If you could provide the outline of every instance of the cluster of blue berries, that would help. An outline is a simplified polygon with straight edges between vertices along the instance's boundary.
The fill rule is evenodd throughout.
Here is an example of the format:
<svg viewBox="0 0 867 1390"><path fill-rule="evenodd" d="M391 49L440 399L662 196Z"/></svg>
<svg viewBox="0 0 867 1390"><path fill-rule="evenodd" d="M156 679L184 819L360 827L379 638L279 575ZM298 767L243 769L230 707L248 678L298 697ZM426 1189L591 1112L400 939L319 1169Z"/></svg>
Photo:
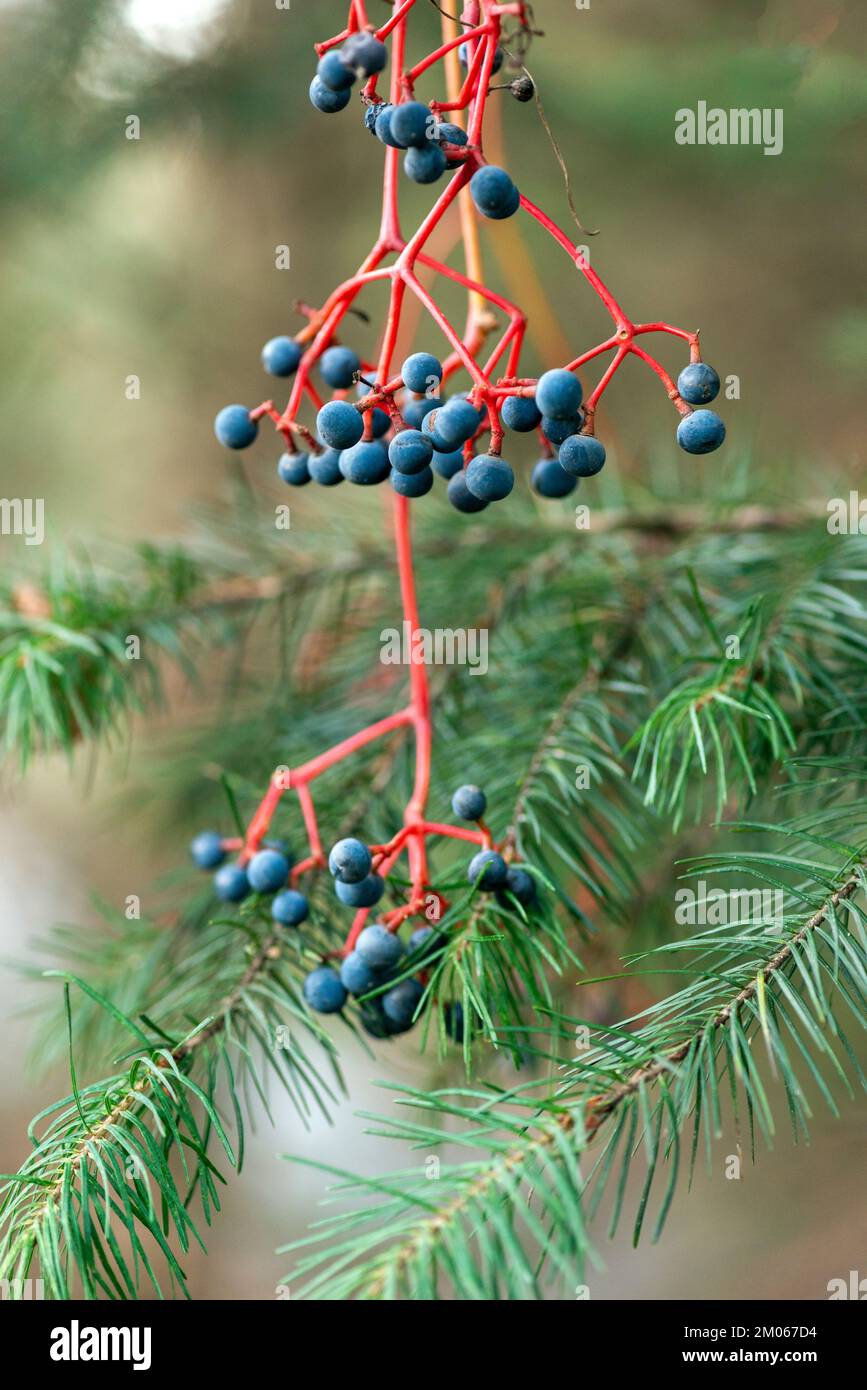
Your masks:
<svg viewBox="0 0 867 1390"><path fill-rule="evenodd" d="M682 418L677 431L677 441L685 451L694 454L704 454L716 450L724 441L726 432L724 423L716 412L703 408L696 408ZM695 407L703 407L716 398L720 388L720 379L716 371L706 363L696 362L690 364L681 371L677 381L678 393L689 404Z"/></svg>
<svg viewBox="0 0 867 1390"><path fill-rule="evenodd" d="M510 907L512 896L524 907L532 905L536 898L536 886L534 878L527 870L515 865L509 866L501 854L492 850L480 850L473 856L468 867L467 874L469 883L481 891L495 892L501 905ZM452 810L459 819L476 822L481 821L487 808L487 799L484 792L476 785L469 784L458 788L452 799Z"/></svg>
<svg viewBox="0 0 867 1390"><path fill-rule="evenodd" d="M515 432L524 433L539 429L544 437L558 452L557 457L545 458L537 463L531 477L532 487L542 496L551 498L567 496L577 486L579 478L592 476L602 470L606 457L605 448L593 435L581 433L585 421L581 411L583 393L580 381L573 373L564 369L552 369L539 379L533 396L509 396L503 402L501 417L504 425Z"/></svg>
<svg viewBox="0 0 867 1390"><path fill-rule="evenodd" d="M317 109L330 115L344 109L350 102L352 88L359 77L370 77L384 70L388 60L387 46L368 32L359 32L350 36L340 48L330 50L320 60L309 90L310 100Z"/></svg>
<svg viewBox="0 0 867 1390"><path fill-rule="evenodd" d="M289 847L283 840L267 840L245 865L226 863L227 855L220 836L214 831L205 831L196 836L189 847L195 865L204 870L215 870L213 882L215 895L224 902L239 903L251 894L274 895L271 905L272 918L281 926L297 927L309 916L309 904L305 895L287 886L293 860Z"/></svg>

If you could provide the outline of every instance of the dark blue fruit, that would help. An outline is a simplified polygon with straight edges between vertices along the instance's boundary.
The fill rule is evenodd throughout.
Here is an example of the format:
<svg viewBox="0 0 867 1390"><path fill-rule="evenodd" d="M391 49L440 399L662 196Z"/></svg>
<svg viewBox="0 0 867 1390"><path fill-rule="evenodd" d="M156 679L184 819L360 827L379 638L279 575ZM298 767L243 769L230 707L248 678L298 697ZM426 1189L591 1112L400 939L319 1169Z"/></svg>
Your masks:
<svg viewBox="0 0 867 1390"><path fill-rule="evenodd" d="M429 466L419 472L409 476L392 468L390 475L391 484L397 494L408 498L418 498L426 495L432 489L434 481L434 474Z"/></svg>
<svg viewBox="0 0 867 1390"><path fill-rule="evenodd" d="M291 867L288 859L278 851L269 849L262 849L252 857L247 866L247 875L250 886L256 893L268 893L275 892L285 884Z"/></svg>
<svg viewBox="0 0 867 1390"><path fill-rule="evenodd" d="M430 413L442 405L442 400L437 396L433 395L415 399L409 397L405 399L400 408L402 417L409 428L421 428L424 418Z"/></svg>
<svg viewBox="0 0 867 1390"><path fill-rule="evenodd" d="M506 461L493 455L481 454L472 459L466 471L466 485L470 493L483 502L490 502L502 500L511 493L515 482L514 471Z"/></svg>
<svg viewBox="0 0 867 1390"><path fill-rule="evenodd" d="M314 107L320 111L329 114L336 113L346 108L351 99L351 91L349 87L341 89L336 91L324 83L317 74L310 83L309 94L310 100Z"/></svg>
<svg viewBox="0 0 867 1390"><path fill-rule="evenodd" d="M318 363L320 372L324 380L334 389L348 389L352 384L354 375L360 368L360 358L351 348L339 345L328 348L322 355Z"/></svg>
<svg viewBox="0 0 867 1390"><path fill-rule="evenodd" d="M463 513L474 513L483 510L488 506L487 502L480 499L470 492L466 483L466 470L461 469L449 481L447 491L448 500L453 507Z"/></svg>
<svg viewBox="0 0 867 1390"><path fill-rule="evenodd" d="M315 1011L327 1014L339 1012L347 1001L347 991L335 971L329 967L322 966L310 973L304 981L303 990L304 997L310 1007Z"/></svg>
<svg viewBox="0 0 867 1390"><path fill-rule="evenodd" d="M435 126L434 136L440 143L451 144L463 147L468 144L468 136L466 131L458 125L447 122L441 122Z"/></svg>
<svg viewBox="0 0 867 1390"><path fill-rule="evenodd" d="M364 75L368 77L380 72L384 69L388 61L388 49L384 43L368 32L358 32L350 36L343 44L340 53L342 62L349 68L360 71Z"/></svg>
<svg viewBox="0 0 867 1390"><path fill-rule="evenodd" d="M418 1007L424 994L424 988L416 979L408 978L400 982L383 995L382 1002L383 1011L390 1025L390 1031L397 1032L407 1031L412 1027Z"/></svg>
<svg viewBox="0 0 867 1390"><path fill-rule="evenodd" d="M519 191L506 171L496 166L486 165L476 171L470 182L470 192L476 207L482 215L495 220L503 220L513 215L520 207L520 196Z"/></svg>
<svg viewBox="0 0 867 1390"><path fill-rule="evenodd" d="M485 814L487 802L484 792L477 786L473 784L467 784L457 789L452 798L452 808L455 815L461 819L475 822L481 819Z"/></svg>
<svg viewBox="0 0 867 1390"><path fill-rule="evenodd" d="M345 883L358 883L371 872L372 858L367 846L356 838L346 838L337 842L331 850L328 863L331 875Z"/></svg>
<svg viewBox="0 0 867 1390"><path fill-rule="evenodd" d="M430 949L435 943L438 937L445 945L445 938L431 926L423 926L415 930L411 935L408 942L408 949L411 954L422 953L426 955L430 954Z"/></svg>
<svg viewBox="0 0 867 1390"><path fill-rule="evenodd" d="M371 134L375 134L376 121L379 115L386 107L387 103L378 103L365 106L363 116L365 127Z"/></svg>
<svg viewBox="0 0 867 1390"><path fill-rule="evenodd" d="M287 926L297 926L308 918L309 912L309 904L305 895L293 889L285 889L277 894L272 901L271 908L272 916L279 924Z"/></svg>
<svg viewBox="0 0 867 1390"><path fill-rule="evenodd" d="M429 438L435 452L450 452L454 446L450 441L440 433L438 423L445 407L440 407L426 414L422 420L421 427L423 434Z"/></svg>
<svg viewBox="0 0 867 1390"><path fill-rule="evenodd" d="M342 483L344 479L339 467L340 452L333 448L326 448L319 454L310 456L308 466L310 476L319 485L329 487Z"/></svg>
<svg viewBox="0 0 867 1390"><path fill-rule="evenodd" d="M536 900L537 892L536 880L527 870L519 866L509 866L504 887L497 892L498 899L504 906L510 906L509 895L513 896L522 906L529 906Z"/></svg>
<svg viewBox="0 0 867 1390"><path fill-rule="evenodd" d="M373 923L361 932L356 943L356 950L368 966L377 971L386 971L397 965L404 953L404 947L400 938L381 923Z"/></svg>
<svg viewBox="0 0 867 1390"><path fill-rule="evenodd" d="M605 463L606 453L604 446L593 436L582 434L574 434L565 440L559 451L559 462L566 472L578 477L586 477L593 476L601 470Z"/></svg>
<svg viewBox="0 0 867 1390"><path fill-rule="evenodd" d="M331 50L320 59L317 68L317 75L321 82L334 91L341 91L352 86L356 79L356 75L344 62L338 52Z"/></svg>
<svg viewBox="0 0 867 1390"><path fill-rule="evenodd" d="M568 495L575 489L578 480L563 469L557 459L542 459L534 467L531 477L531 486L541 496L547 498L560 498Z"/></svg>
<svg viewBox="0 0 867 1390"><path fill-rule="evenodd" d="M380 141L387 146L400 149L404 148L392 133L391 124L396 107L390 104L380 108L375 123L375 134Z"/></svg>
<svg viewBox="0 0 867 1390"><path fill-rule="evenodd" d="M419 352L411 355L404 361L401 371L401 375L406 387L419 395L429 396L442 379L443 371L442 363L430 353Z"/></svg>
<svg viewBox="0 0 867 1390"><path fill-rule="evenodd" d="M340 902L345 905L356 908L374 906L382 897L385 885L384 879L379 874L371 873L360 881L347 883L337 879L335 885L336 894Z"/></svg>
<svg viewBox="0 0 867 1390"><path fill-rule="evenodd" d="M580 412L565 420L560 420L549 417L543 417L541 427L544 435L548 441L557 446L562 445L568 437L579 432L583 423Z"/></svg>
<svg viewBox="0 0 867 1390"><path fill-rule="evenodd" d="M459 49L459 59L463 67L468 67L471 60L470 47L470 43L468 42L461 45ZM504 50L498 46L495 51L492 69L492 74L499 72L502 67L505 57Z"/></svg>
<svg viewBox="0 0 867 1390"><path fill-rule="evenodd" d="M471 884L477 885L484 891L493 891L504 886L506 882L508 867L505 861L500 854L492 850L481 850L473 857L468 867L468 879Z"/></svg>
<svg viewBox="0 0 867 1390"><path fill-rule="evenodd" d="M214 430L218 441L227 448L240 449L247 447L256 439L258 432L258 422L251 419L249 410L246 406L236 404L224 407L215 417Z"/></svg>
<svg viewBox="0 0 867 1390"><path fill-rule="evenodd" d="M393 469L404 474L414 474L419 473L430 465L434 451L432 441L419 430L408 429L395 435L388 446L388 456Z"/></svg>
<svg viewBox="0 0 867 1390"><path fill-rule="evenodd" d="M284 453L278 461L277 470L279 476L283 482L291 486L303 486L310 482L311 476L309 469L309 455L305 453Z"/></svg>
<svg viewBox="0 0 867 1390"><path fill-rule="evenodd" d="M534 398L526 397L510 396L504 400L501 411L502 421L507 428L517 432L528 432L538 427L542 420L542 416Z"/></svg>
<svg viewBox="0 0 867 1390"><path fill-rule="evenodd" d="M250 885L245 870L240 866L233 864L225 864L214 874L213 885L217 897L224 901L233 902L239 902L245 898L250 891Z"/></svg>
<svg viewBox="0 0 867 1390"><path fill-rule="evenodd" d="M416 101L408 101L396 107L392 116L390 126L392 136L405 148L411 147L424 148L430 141L428 131L435 128L432 113L428 107Z"/></svg>
<svg viewBox="0 0 867 1390"><path fill-rule="evenodd" d="M706 363L698 362L690 364L681 371L677 381L678 390L682 398L692 405L704 405L714 400L720 390L720 379L716 371Z"/></svg>
<svg viewBox="0 0 867 1390"><path fill-rule="evenodd" d="M343 476L356 485L367 486L378 484L390 475L390 467L387 450L382 441L361 441L341 453L340 466Z"/></svg>
<svg viewBox="0 0 867 1390"><path fill-rule="evenodd" d="M372 433L374 440L382 439L389 431L392 427L392 421L387 411L375 405L370 413L372 428Z"/></svg>
<svg viewBox="0 0 867 1390"><path fill-rule="evenodd" d="M448 400L437 416L437 434L453 449L472 439L479 427L479 409L463 396L455 396Z"/></svg>
<svg viewBox="0 0 867 1390"><path fill-rule="evenodd" d="M337 450L349 449L361 439L364 429L363 417L355 407L344 401L332 401L325 404L319 411L317 417L317 430L324 443Z"/></svg>
<svg viewBox="0 0 867 1390"><path fill-rule="evenodd" d="M418 184L427 185L434 183L441 177L447 166L446 155L435 141L431 140L422 148L413 147L407 150L404 162L404 171L409 178Z"/></svg>
<svg viewBox="0 0 867 1390"><path fill-rule="evenodd" d="M225 861L226 853L222 846L220 835L216 832L206 831L197 835L190 844L190 853L194 863L201 869L206 870L216 868Z"/></svg>
<svg viewBox="0 0 867 1390"><path fill-rule="evenodd" d="M677 441L684 450L692 454L705 454L718 448L724 440L726 432L723 420L712 410L698 409L682 418L677 430Z"/></svg>
<svg viewBox="0 0 867 1390"><path fill-rule="evenodd" d="M580 381L573 373L563 369L553 369L543 374L537 383L536 392L537 405L543 416L559 420L566 420L575 416L581 404L583 393Z"/></svg>
<svg viewBox="0 0 867 1390"><path fill-rule="evenodd" d="M380 982L375 971L368 965L358 951L352 951L343 961L340 968L340 980L347 991L355 996L367 994Z"/></svg>
<svg viewBox="0 0 867 1390"><path fill-rule="evenodd" d="M449 453L433 452L432 467L439 475L446 479L450 479L463 468L463 451L459 449Z"/></svg>
<svg viewBox="0 0 867 1390"><path fill-rule="evenodd" d="M282 378L291 376L297 369L303 355L303 348L289 336L280 336L271 339L264 346L261 353L261 361L266 371L275 376Z"/></svg>

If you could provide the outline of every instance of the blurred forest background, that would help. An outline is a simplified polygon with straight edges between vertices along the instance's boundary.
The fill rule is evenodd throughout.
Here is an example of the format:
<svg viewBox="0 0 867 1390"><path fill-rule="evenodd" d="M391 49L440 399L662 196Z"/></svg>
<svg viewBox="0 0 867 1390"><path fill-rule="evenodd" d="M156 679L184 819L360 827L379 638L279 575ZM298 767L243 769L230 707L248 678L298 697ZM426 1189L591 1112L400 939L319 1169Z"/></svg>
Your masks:
<svg viewBox="0 0 867 1390"><path fill-rule="evenodd" d="M294 299L316 304L361 260L378 226L382 148L365 134L357 107L327 119L308 104L314 42L342 26L343 0L184 0L0 0L0 408L4 424L2 495L45 498L50 545L160 538L183 532L192 505L222 495L226 465L210 429L215 410L228 401L258 402L268 392L257 357L262 341L298 328ZM750 468L748 494L775 504L840 495L863 483L863 417L857 392L867 366L867 310L862 299L866 7L837 0L595 0L583 10L566 0L537 0L538 37L527 60L568 165L595 264L633 317L702 328L706 360L741 382L740 401L722 403L732 459ZM660 1248L631 1252L626 1233L604 1251L608 1268L593 1278L593 1297L823 1297L826 1283L863 1261L863 1194L854 1154L859 1130L852 1106L839 1122L819 1116L814 1147L794 1150L786 1139L737 1185L698 1174L693 1195L680 1194ZM134 754L35 765L24 786L4 775L0 821L0 954L18 959L51 922L93 920L92 891L113 905L179 861L189 825L156 829L152 767L179 722L205 725L209 710L187 705L137 737ZM382 1106L373 1079L427 1075L409 1040L371 1062L359 1054L346 1059L352 1094L332 1130L305 1137L288 1111L253 1139L246 1178L229 1185L225 1216L210 1234L211 1260L192 1260L191 1288L195 1297L270 1298L286 1261L269 1253L309 1221L324 1180L274 1157L290 1149L372 1170L393 1163L352 1112ZM675 450L673 414L653 377L633 363L617 376L598 424L613 460L604 487L700 466ZM528 367L558 363L563 339L577 352L603 336L605 315L554 245L524 227L526 252L557 311L531 343ZM23 1066L33 1023L16 1012L22 986L8 970L0 978L4 1066L0 1084L0 1169L18 1166L26 1122L66 1081L34 1081ZM774 158L753 147L680 147L674 141L674 111L697 104L784 108L784 151ZM535 108L502 96L505 159L523 190L571 230L562 177ZM525 301L511 226L484 228L489 281ZM293 495L293 525L314 527L327 510L349 527L345 493L330 495ZM278 494L262 452L250 470L265 509ZM440 21L433 5L420 5L421 47L432 48ZM429 204L429 189L404 188L406 226ZM4 566L35 559L16 538L0 538ZM276 246L290 246L291 270L275 269ZM141 400L125 398L128 375L141 378ZM125 138L128 116L140 118L140 140ZM683 357L664 345L663 360L676 373ZM360 323L356 347L373 346Z"/></svg>

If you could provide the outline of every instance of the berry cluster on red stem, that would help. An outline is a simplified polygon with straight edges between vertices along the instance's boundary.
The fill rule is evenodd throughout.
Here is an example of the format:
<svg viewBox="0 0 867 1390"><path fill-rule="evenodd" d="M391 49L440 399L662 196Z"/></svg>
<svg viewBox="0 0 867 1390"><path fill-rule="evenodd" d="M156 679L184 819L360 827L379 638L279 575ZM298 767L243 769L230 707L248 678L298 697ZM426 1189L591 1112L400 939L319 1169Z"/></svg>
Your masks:
<svg viewBox="0 0 867 1390"><path fill-rule="evenodd" d="M419 621L411 548L408 499L430 489L433 468L450 477L449 498L460 511L476 511L510 493L515 477L502 455L505 428L539 432L544 455L533 480L542 495L561 496L603 465L606 453L594 435L599 399L629 356L640 359L656 374L681 418L677 439L688 452L705 453L721 444L725 429L716 413L702 408L720 389L717 374L701 362L699 335L663 322L634 323L571 239L499 169L484 160L483 126L492 80L513 40L522 54L533 26L528 4L469 0L460 19L462 31L410 66L407 62L408 25L418 0L393 0L391 17L379 27L369 21L366 0L351 0L346 29L316 46L319 64L310 99L323 112L344 110L359 79L366 128L385 145L382 215L379 234L361 265L317 310L304 306L307 323L295 338L275 338L263 349L263 363L274 375L294 377L286 406L228 407L217 416L216 435L231 448L245 447L257 436L259 421L269 417L286 446L279 473L289 483L375 483L391 476L397 560L404 619L415 634ZM241 841L206 834L194 843L194 858L204 867L217 867L217 892L236 902L249 891L283 889L274 900L274 919L295 926L305 900L296 887L306 874L328 865L310 788L322 774L366 745L402 728L412 732L415 743L415 784L400 827L388 843L364 847L360 841L343 841L332 851L331 866L341 902L359 905L343 949L347 985L326 965L309 977L308 1003L326 1013L340 1009L356 978L370 986L383 948L375 933L367 940L369 960L364 955L368 917L398 859L407 854L411 887L407 901L376 919L393 937L412 916L438 920L447 905L429 884L427 846L432 837L452 837L476 846L469 880L483 890L511 895L526 908L533 901L533 879L498 848L480 814L461 827L428 818L432 733L429 685L424 663L412 663L409 704L289 771L277 770ZM607 309L613 324L608 337L539 379L519 374L527 320L521 308L468 274L434 258L427 249L432 233L466 189L479 216L501 219L523 211L552 236ZM390 296L376 362L363 361L337 341L341 326L363 289L380 281L389 284ZM449 346L443 361L419 353L395 376L393 364L407 295L415 297ZM306 830L309 852L293 866L284 847L267 845L270 826L281 797L290 789L297 795ZM406 175L425 185L451 175L414 232L405 236L398 213L402 154ZM451 96L422 106L415 98L416 82L459 49L466 75ZM453 325L419 277L421 267L466 289L471 308L463 330ZM687 342L690 362L676 383L641 342L656 332ZM580 368L607 353L611 357L594 388L585 396L576 375ZM440 393L461 370L471 379L469 391L446 402ZM426 401L409 369L422 358L432 364ZM478 312L483 302L507 321L490 347L491 317ZM419 1000L415 996L395 1001L390 1032ZM461 794L479 791L463 787L455 796L456 815L485 803ZM306 404L316 410L316 432L300 418ZM315 370L332 389L327 403L312 377ZM388 98L379 92L386 64L391 66ZM526 100L528 78L514 94ZM228 853L238 853L235 865L222 863ZM346 865L336 852L348 844ZM442 120L459 116L466 126ZM489 435L485 454L476 448Z"/></svg>

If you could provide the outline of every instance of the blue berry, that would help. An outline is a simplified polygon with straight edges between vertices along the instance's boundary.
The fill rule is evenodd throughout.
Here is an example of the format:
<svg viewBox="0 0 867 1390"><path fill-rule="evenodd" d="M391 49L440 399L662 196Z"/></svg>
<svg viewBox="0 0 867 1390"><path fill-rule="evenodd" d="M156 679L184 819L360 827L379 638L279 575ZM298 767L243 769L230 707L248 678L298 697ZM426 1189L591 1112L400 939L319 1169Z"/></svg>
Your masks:
<svg viewBox="0 0 867 1390"><path fill-rule="evenodd" d="M383 1013L380 998L365 1001L360 1010L360 1021L365 1033L376 1039L386 1039L390 1033L388 1023Z"/></svg>
<svg viewBox="0 0 867 1390"><path fill-rule="evenodd" d="M553 369L543 374L537 383L536 394L537 405L543 415L558 420L565 420L573 418L579 410L583 395L581 383L573 373L563 369Z"/></svg>
<svg viewBox="0 0 867 1390"><path fill-rule="evenodd" d="M450 453L434 452L432 460L432 467L439 475L448 480L463 469L463 451L459 449Z"/></svg>
<svg viewBox="0 0 867 1390"><path fill-rule="evenodd" d="M247 447L256 439L258 432L258 422L251 419L249 409L242 405L230 405L223 408L215 418L214 429L218 441L227 448L240 449Z"/></svg>
<svg viewBox="0 0 867 1390"><path fill-rule="evenodd" d="M518 866L511 866L508 870L503 888L499 890L497 896L499 901L506 906L511 906L509 895L513 895L522 906L530 906L536 899L537 891L536 880L527 870Z"/></svg>
<svg viewBox="0 0 867 1390"><path fill-rule="evenodd" d="M320 372L324 380L334 389L347 389L352 385L354 374L361 368L360 359L352 349L344 346L332 346L323 353L318 363Z"/></svg>
<svg viewBox="0 0 867 1390"><path fill-rule="evenodd" d="M495 220L502 220L512 216L520 207L520 194L508 173L504 169L491 165L486 165L476 171L470 182L470 190L475 206L482 215Z"/></svg>
<svg viewBox="0 0 867 1390"><path fill-rule="evenodd" d="M375 127L378 116L386 107L387 103L378 103L365 106L363 116L365 127L370 133L376 135Z"/></svg>
<svg viewBox="0 0 867 1390"><path fill-rule="evenodd" d="M571 493L577 485L577 478L567 474L556 459L542 459L534 467L531 477L531 486L540 496L548 498L561 498Z"/></svg>
<svg viewBox="0 0 867 1390"><path fill-rule="evenodd" d="M408 475L394 469L391 470L390 479L395 492L404 497L411 498L418 498L426 495L432 489L434 481L434 475L431 467L427 467L414 475Z"/></svg>
<svg viewBox="0 0 867 1390"><path fill-rule="evenodd" d="M487 406L484 404L480 406L471 406L476 415L476 428L487 422L489 417ZM452 397L446 402L446 406L450 406L454 402L469 402L469 392L461 392Z"/></svg>
<svg viewBox="0 0 867 1390"><path fill-rule="evenodd" d="M374 923L362 929L355 948L366 964L376 971L386 971L395 967L404 954L404 947L400 938L381 923Z"/></svg>
<svg viewBox="0 0 867 1390"><path fill-rule="evenodd" d="M204 870L216 868L225 860L226 852L223 848L220 835L216 832L206 831L197 835L190 844L190 854L197 867Z"/></svg>
<svg viewBox="0 0 867 1390"><path fill-rule="evenodd" d="M340 980L346 990L354 996L360 996L368 993L375 988L379 981L376 973L365 961L358 951L352 951L343 961L340 968Z"/></svg>
<svg viewBox="0 0 867 1390"><path fill-rule="evenodd" d="M447 122L442 122L436 125L434 132L435 138L441 143L451 144L463 147L468 144L468 133L458 125Z"/></svg>
<svg viewBox="0 0 867 1390"><path fill-rule="evenodd" d="M503 422L507 428L517 432L529 432L538 427L542 419L542 415L536 404L535 398L511 396L504 400L501 412Z"/></svg>
<svg viewBox="0 0 867 1390"><path fill-rule="evenodd" d="M294 863L294 859L290 849L289 843L284 838L271 837L262 841L264 847L270 849L275 850L282 854L287 860L290 866Z"/></svg>
<svg viewBox="0 0 867 1390"><path fill-rule="evenodd" d="M291 376L297 369L303 355L303 349L295 340L287 336L279 336L269 340L264 346L261 353L261 360L265 370L274 376L282 378Z"/></svg>
<svg viewBox="0 0 867 1390"><path fill-rule="evenodd" d="M477 786L473 784L467 784L457 789L452 798L452 808L455 815L459 818L474 822L480 820L485 814L487 802L484 792Z"/></svg>
<svg viewBox="0 0 867 1390"><path fill-rule="evenodd" d="M342 62L352 69L358 70L368 77L380 72L384 69L388 61L388 49L384 43L368 32L359 32L350 36L343 44L340 53Z"/></svg>
<svg viewBox="0 0 867 1390"><path fill-rule="evenodd" d="M310 101L315 108L324 113L333 114L345 109L351 99L351 91L348 87L337 91L326 85L318 75L313 78L310 85L309 92Z"/></svg>
<svg viewBox="0 0 867 1390"><path fill-rule="evenodd" d="M412 392L430 398L442 379L443 369L442 363L432 354L424 352L417 352L408 357L404 362L401 371L401 376L406 387Z"/></svg>
<svg viewBox="0 0 867 1390"><path fill-rule="evenodd" d="M436 452L450 452L454 446L451 442L440 433L438 423L444 408L440 407L427 413L422 420L421 430L431 441L433 448Z"/></svg>
<svg viewBox="0 0 867 1390"><path fill-rule="evenodd" d="M418 1007L424 995L424 987L412 977L401 981L385 994L382 999L382 1008L390 1026L390 1031L397 1032L408 1031L413 1025Z"/></svg>
<svg viewBox="0 0 867 1390"><path fill-rule="evenodd" d="M388 459L388 451L381 441L362 441L341 453L340 468L345 478L357 485L368 486L380 483L390 475L390 465Z"/></svg>
<svg viewBox="0 0 867 1390"><path fill-rule="evenodd" d="M358 882L344 883L338 879L335 884L336 894L340 902L345 905L357 908L374 906L382 897L386 881L378 874L372 873Z"/></svg>
<svg viewBox="0 0 867 1390"><path fill-rule="evenodd" d="M479 409L464 397L456 396L447 401L437 417L437 435L444 440L450 448L455 448L465 443L474 436L479 427Z"/></svg>
<svg viewBox="0 0 867 1390"><path fill-rule="evenodd" d="M328 966L322 966L310 973L304 981L303 990L304 997L310 1007L317 1012L328 1014L339 1012L347 1001L347 991L336 972Z"/></svg>
<svg viewBox="0 0 867 1390"><path fill-rule="evenodd" d="M251 890L246 871L237 864L226 864L216 871L213 881L214 890L218 898L224 901L239 902L245 898Z"/></svg>
<svg viewBox="0 0 867 1390"><path fill-rule="evenodd" d="M278 461L277 470L279 476L284 483L291 486L303 486L310 482L311 477L309 469L309 454L299 452L290 454L285 452Z"/></svg>
<svg viewBox="0 0 867 1390"><path fill-rule="evenodd" d="M424 418L430 413L442 405L442 401L437 395L423 397L419 399L407 398L401 405L401 414L406 425L410 428L421 428Z"/></svg>
<svg viewBox="0 0 867 1390"><path fill-rule="evenodd" d="M725 426L722 420L714 411L699 408L681 419L677 432L677 441L684 450L692 454L703 454L714 451L722 444L726 433Z"/></svg>
<svg viewBox="0 0 867 1390"><path fill-rule="evenodd" d="M423 926L415 930L411 935L408 942L408 950L411 954L422 953L427 954L430 948L441 935L432 926Z"/></svg>
<svg viewBox="0 0 867 1390"><path fill-rule="evenodd" d="M395 435L389 445L388 454L391 465L398 473L409 474L420 473L430 465L434 452L432 443L421 431L408 429Z"/></svg>
<svg viewBox="0 0 867 1390"><path fill-rule="evenodd" d="M460 46L459 50L459 59L463 67L468 67L472 56L470 52L471 43L467 42ZM504 50L498 46L495 51L494 59L492 67L492 74L499 72L502 67L505 56Z"/></svg>
<svg viewBox="0 0 867 1390"><path fill-rule="evenodd" d="M577 433L581 429L583 422L580 413L563 421L549 417L543 417L541 428L546 439L559 447L572 435Z"/></svg>
<svg viewBox="0 0 867 1390"><path fill-rule="evenodd" d="M329 870L334 877L345 883L358 883L370 873L372 862L370 851L365 844L354 838L346 838L336 842L329 855Z"/></svg>
<svg viewBox="0 0 867 1390"><path fill-rule="evenodd" d="M428 107L419 102L409 101L396 107L391 118L390 127L392 135L404 149L410 147L423 148L430 142L429 129L432 133L435 127L432 113Z"/></svg>
<svg viewBox="0 0 867 1390"><path fill-rule="evenodd" d="M375 405L370 413L372 425L372 434L374 439L382 439L389 431L392 427L392 421L387 411Z"/></svg>
<svg viewBox="0 0 867 1390"><path fill-rule="evenodd" d="M282 925L295 927L306 920L309 914L309 904L305 895L293 889L286 889L277 894L273 900L271 906L272 917Z"/></svg>
<svg viewBox="0 0 867 1390"><path fill-rule="evenodd" d="M493 455L483 454L473 458L466 471L466 484L469 491L476 497L485 502L499 501L508 496L513 489L515 481L514 471L506 461Z"/></svg>
<svg viewBox="0 0 867 1390"><path fill-rule="evenodd" d="M441 177L447 166L446 156L438 144L431 140L422 148L413 147L407 150L404 162L404 170L407 176L415 182L424 185L432 184Z"/></svg>
<svg viewBox="0 0 867 1390"><path fill-rule="evenodd" d="M339 467L340 452L333 448L326 448L320 454L309 456L308 468L311 478L319 485L329 487L342 483L344 479Z"/></svg>
<svg viewBox="0 0 867 1390"><path fill-rule="evenodd" d="M565 440L559 451L559 463L567 473L580 477L590 477L599 472L605 464L606 454L604 446L593 436L582 434L574 434Z"/></svg>
<svg viewBox="0 0 867 1390"><path fill-rule="evenodd" d="M485 509L489 504L477 498L468 488L466 482L466 470L461 469L449 481L447 491L449 503L457 510L463 513L474 513Z"/></svg>
<svg viewBox="0 0 867 1390"><path fill-rule="evenodd" d="M262 849L252 857L247 866L247 875L250 886L256 893L272 893L283 887L286 882L291 867L288 859L278 851L270 849Z"/></svg>
<svg viewBox="0 0 867 1390"><path fill-rule="evenodd" d="M331 50L320 59L317 68L317 75L321 82L334 91L341 91L352 86L356 79L356 74L346 65L337 51Z"/></svg>
<svg viewBox="0 0 867 1390"><path fill-rule="evenodd" d="M344 401L332 401L325 404L319 411L317 417L317 430L324 443L337 450L349 449L360 440L364 431L364 423L361 413L352 405Z"/></svg>
<svg viewBox="0 0 867 1390"><path fill-rule="evenodd" d="M481 850L473 857L468 867L468 879L471 884L479 886L483 891L494 891L504 886L507 878L508 868L506 862L498 852L490 850Z"/></svg>
<svg viewBox="0 0 867 1390"><path fill-rule="evenodd" d="M698 362L690 364L682 370L677 380L678 391L683 399L694 405L704 405L714 400L720 390L720 379L716 371L706 363Z"/></svg>
<svg viewBox="0 0 867 1390"><path fill-rule="evenodd" d="M396 107L389 104L379 109L375 124L375 133L380 142L391 148L404 148L393 135L391 125Z"/></svg>

